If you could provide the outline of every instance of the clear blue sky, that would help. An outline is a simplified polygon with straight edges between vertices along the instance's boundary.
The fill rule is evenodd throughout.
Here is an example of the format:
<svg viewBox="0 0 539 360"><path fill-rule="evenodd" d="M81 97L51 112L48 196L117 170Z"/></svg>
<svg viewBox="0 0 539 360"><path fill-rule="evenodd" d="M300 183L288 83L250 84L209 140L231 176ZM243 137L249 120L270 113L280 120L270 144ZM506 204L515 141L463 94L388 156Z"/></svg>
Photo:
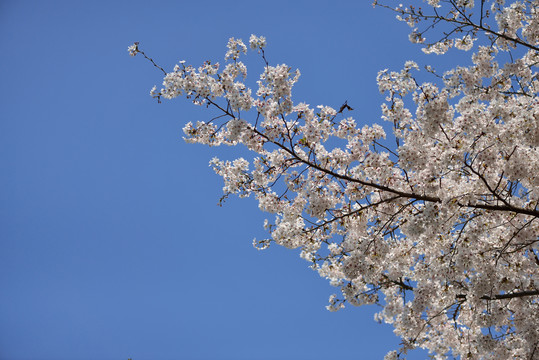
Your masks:
<svg viewBox="0 0 539 360"><path fill-rule="evenodd" d="M223 62L226 42L232 36L248 40L251 32L268 37L267 55L270 63L286 63L303 72L294 94L296 101L339 107L346 99L355 110L351 114L361 123L379 122L382 97L378 92L375 80L378 69L400 69L406 59L432 60L406 41L408 28L383 9L373 9L369 1L26 1L4 0L0 2L0 117L0 359L20 360L41 359L268 359L376 359L399 344L390 326L376 324L372 319L377 307L349 308L335 314L325 310L328 298L335 290L292 251L276 247L261 253L252 247L252 239L266 237L262 224L266 215L259 211L254 200L230 199L223 208L217 206L223 184L207 165L212 156L233 159L237 152L230 148L211 148L183 143L181 130L186 122L209 119L208 113L182 99L159 104L148 95L151 86L161 83L162 74L141 58L128 57L127 46L139 40L143 49L168 70L180 59L199 66L206 59Z"/></svg>

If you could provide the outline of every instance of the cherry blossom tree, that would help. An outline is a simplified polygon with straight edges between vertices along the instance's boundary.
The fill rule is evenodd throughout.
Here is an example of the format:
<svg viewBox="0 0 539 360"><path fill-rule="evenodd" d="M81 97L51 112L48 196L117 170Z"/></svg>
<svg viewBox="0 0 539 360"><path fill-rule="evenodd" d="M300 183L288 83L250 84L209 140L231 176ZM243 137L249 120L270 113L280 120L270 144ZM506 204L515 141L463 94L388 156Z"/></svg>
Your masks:
<svg viewBox="0 0 539 360"><path fill-rule="evenodd" d="M170 73L163 70L135 44L129 47L130 55L142 54L165 74L162 89L152 88L151 95L159 100L184 96L195 104L218 110L218 117L185 125L185 141L196 144L245 146L253 158L224 161L214 158L210 165L224 179L224 195L255 196L261 210L275 215L264 224L271 237L253 242L259 250L274 244L299 249L312 268L341 291L329 297L328 310L335 311L349 305L379 304L382 308L375 319L392 324L403 345L387 354L386 359L403 358L410 349L425 348L436 358L487 359L539 359L539 109L537 65L539 61L539 0L505 2L501 0L429 0L414 6L375 4L393 11L411 27L410 40L423 46L426 53L443 54L453 47L464 51L473 50L470 66L460 66L440 74L427 65L426 72L432 82L418 82L419 66L410 60L400 72L382 70L376 77L380 91L387 95L381 114L392 134L379 125L359 127L354 119L346 115L351 108L346 102L338 109L327 106L314 107L292 100L292 88L301 74L284 64L272 65L265 58L266 38L252 35L248 44L265 66L254 91L246 85L247 68L241 60L248 48L240 39L229 39L224 66L208 61L198 68L180 62Z"/></svg>

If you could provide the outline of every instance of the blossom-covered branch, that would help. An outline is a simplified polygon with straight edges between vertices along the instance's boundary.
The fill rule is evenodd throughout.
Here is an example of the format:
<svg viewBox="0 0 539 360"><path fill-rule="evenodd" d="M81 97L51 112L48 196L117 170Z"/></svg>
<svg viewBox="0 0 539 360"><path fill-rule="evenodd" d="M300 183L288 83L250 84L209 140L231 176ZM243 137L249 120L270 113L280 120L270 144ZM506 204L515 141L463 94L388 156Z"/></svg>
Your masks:
<svg viewBox="0 0 539 360"><path fill-rule="evenodd" d="M539 340L539 110L537 65L539 61L539 14L537 1L516 1L505 6L504 1L428 0L427 10L412 6L391 7L412 27L411 41L425 43L424 33L442 29L441 39L427 45L425 52L443 54L450 48L473 50L472 65L457 67L440 75L430 68L434 81L420 84L416 76L420 66L409 60L401 71L382 70L376 77L380 91L387 95L381 115L393 132L388 134L382 125L359 126L349 113L352 109L346 102L337 108L321 105L315 107L292 100L292 90L301 73L284 64L272 66L265 57L266 38L252 35L248 46L260 56L263 69L254 91L247 84L247 68L241 60L248 48L240 39L229 39L224 66L210 60L197 68L181 62L165 76L162 89L153 88L150 94L160 100L185 96L195 104L214 108L219 114L212 119L185 125L186 142L211 145L245 146L253 155L252 159L211 160L211 167L224 179L224 195L255 196L261 209L276 216L264 224L271 237L253 242L261 250L273 244L301 249L301 257L341 292L330 297L329 311L349 305L377 304L383 306L376 319L393 325L404 346L388 354L387 358L403 357L408 350L419 347L427 349L439 358L532 358ZM133 56L140 53L158 67L136 44L128 49ZM397 147L390 146L387 137L394 138Z"/></svg>

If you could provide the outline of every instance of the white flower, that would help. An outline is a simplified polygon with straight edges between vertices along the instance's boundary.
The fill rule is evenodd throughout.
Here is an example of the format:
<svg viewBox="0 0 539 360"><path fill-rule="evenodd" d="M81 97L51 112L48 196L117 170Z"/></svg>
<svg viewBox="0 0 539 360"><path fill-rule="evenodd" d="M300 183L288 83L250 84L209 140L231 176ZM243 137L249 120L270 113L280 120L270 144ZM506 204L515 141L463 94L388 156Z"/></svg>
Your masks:
<svg viewBox="0 0 539 360"><path fill-rule="evenodd" d="M139 42L135 42L135 43L129 46L128 49L127 49L131 57L132 56L136 56L137 52L138 54L139 52L138 46Z"/></svg>
<svg viewBox="0 0 539 360"><path fill-rule="evenodd" d="M250 47L252 49L256 49L260 50L264 48L266 45L266 38L262 36L258 37L253 34L252 34L249 41Z"/></svg>
<svg viewBox="0 0 539 360"><path fill-rule="evenodd" d="M243 40L239 39L230 38L227 45L228 50L225 56L225 60L231 59L233 60L237 60L241 52L242 53L246 53L247 49L245 45L242 41Z"/></svg>

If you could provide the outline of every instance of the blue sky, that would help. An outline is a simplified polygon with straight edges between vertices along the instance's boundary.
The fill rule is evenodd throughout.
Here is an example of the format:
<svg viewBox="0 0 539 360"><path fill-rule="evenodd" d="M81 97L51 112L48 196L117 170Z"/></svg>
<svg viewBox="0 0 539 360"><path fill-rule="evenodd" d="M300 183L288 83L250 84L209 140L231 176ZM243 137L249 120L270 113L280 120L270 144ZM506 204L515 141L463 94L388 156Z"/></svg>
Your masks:
<svg viewBox="0 0 539 360"><path fill-rule="evenodd" d="M182 59L197 66L207 59L222 62L228 37L248 39L251 33L267 36L267 57L271 64L285 63L303 72L294 94L295 101L339 107L346 99L355 110L351 114L361 123L379 122L382 99L374 82L379 69L399 70L407 59L417 59L420 64L439 60L407 42L407 28L384 9L373 9L369 1L23 1L5 0L0 3L1 82L0 87L0 287L0 359L252 359L378 359L399 344L390 326L376 324L372 318L378 307L348 308L335 314L324 310L329 296L336 291L293 251L275 247L261 253L252 247L252 239L267 236L262 227L266 214L260 213L254 200L230 198L223 207L217 206L223 184L207 165L213 156L232 160L239 152L231 148L211 148L183 143L181 130L186 122L209 119L208 113L180 98L159 104L148 95L152 85L161 83L162 74L141 58L129 58L126 48L135 41L166 70Z"/></svg>

